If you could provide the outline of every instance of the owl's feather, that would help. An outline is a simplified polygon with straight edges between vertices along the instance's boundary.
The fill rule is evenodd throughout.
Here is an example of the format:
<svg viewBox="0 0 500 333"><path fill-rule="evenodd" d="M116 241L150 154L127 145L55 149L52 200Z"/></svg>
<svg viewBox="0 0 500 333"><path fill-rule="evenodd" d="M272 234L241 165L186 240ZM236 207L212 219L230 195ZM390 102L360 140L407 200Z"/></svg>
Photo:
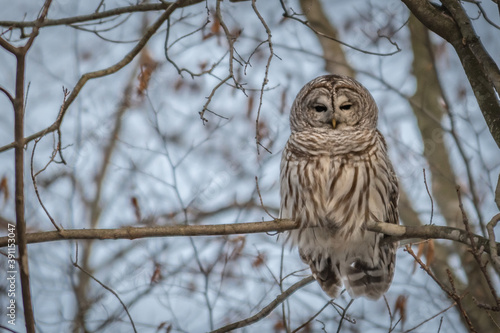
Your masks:
<svg viewBox="0 0 500 333"><path fill-rule="evenodd" d="M393 277L397 244L381 242L383 235L365 230L366 221L398 223L397 201L398 197L398 184L389 158L383 137L376 128L377 109L372 97L365 88L350 78L339 76L325 76L314 80L303 88L297 97L291 112L292 133L282 155L281 168L281 217L293 219L300 223L301 229L290 231L289 238L298 248L302 260L310 265L313 275L328 295L336 298L343 284L352 297L364 296L376 300L388 290ZM314 110L316 103L323 104L329 100L325 114L317 115ZM340 111L338 100L342 103L352 103L351 113ZM337 128L326 125L333 116L344 125Z"/></svg>

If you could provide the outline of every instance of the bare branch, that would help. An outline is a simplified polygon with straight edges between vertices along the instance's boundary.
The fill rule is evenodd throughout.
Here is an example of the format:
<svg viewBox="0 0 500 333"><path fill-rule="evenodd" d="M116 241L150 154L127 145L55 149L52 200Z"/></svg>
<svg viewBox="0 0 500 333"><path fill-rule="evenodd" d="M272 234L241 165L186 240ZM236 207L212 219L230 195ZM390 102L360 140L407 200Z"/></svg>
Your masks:
<svg viewBox="0 0 500 333"><path fill-rule="evenodd" d="M308 22L297 18L297 14L295 13L290 14L286 8L284 4L283 0L281 0L282 7L284 11L283 16L299 22L303 24L313 31L313 32L319 36L329 39L347 47L362 53L370 55L383 56L390 56L402 51L396 43L390 41L392 45L396 46L396 50L392 52L386 53L373 52L362 49L349 44L338 39L332 36L330 36L320 31L313 26Z"/></svg>
<svg viewBox="0 0 500 333"><path fill-rule="evenodd" d="M495 202L498 209L500 210L500 174L499 174L495 191Z"/></svg>
<svg viewBox="0 0 500 333"><path fill-rule="evenodd" d="M468 2L472 3L476 5L486 21L492 26L500 30L500 26L496 24L488 16L486 11L481 4L481 1L471 0L464 0L464 2Z"/></svg>
<svg viewBox="0 0 500 333"><path fill-rule="evenodd" d="M45 0L44 4L36 21L35 26L31 34L27 43L21 47L15 47L11 45L0 36L0 45L15 55L16 61L15 96L13 100L14 116L14 144L15 150L14 154L15 172L15 199L16 231L17 245L19 253L19 261L21 282L22 298L23 302L26 331L29 333L35 333L35 320L31 295L28 253L26 234L25 204L24 181L24 128L25 124L24 120L25 110L25 82L26 56L35 39L38 34L38 30L47 15L52 0Z"/></svg>
<svg viewBox="0 0 500 333"><path fill-rule="evenodd" d="M430 321L440 315L447 311L453 307L457 305L456 302L454 302L446 308L440 311L434 315L425 320L417 325L403 332L406 333L411 332L418 328L424 324Z"/></svg>
<svg viewBox="0 0 500 333"><path fill-rule="evenodd" d="M495 236L494 229L497 224L500 220L500 214L496 214L487 225L487 230L489 238L490 254L492 263L499 272L500 270L500 258L498 254L497 244L495 240Z"/></svg>
<svg viewBox="0 0 500 333"><path fill-rule="evenodd" d="M7 96L11 103L14 103L14 97L4 88L0 86L0 91L1 91ZM1 41L1 36L0 39Z"/></svg>
<svg viewBox="0 0 500 333"><path fill-rule="evenodd" d="M267 148L262 145L260 141L259 124L260 115L262 107L263 98L264 90L269 81L268 78L269 71L272 59L274 55L271 30L262 16L258 10L256 4L256 0L252 0L252 8L262 24L266 31L267 37L268 35L267 41L269 48L270 53L265 67L265 72L261 87L258 107L256 119L256 124L255 126L256 130L256 134L255 138L256 142L257 153L260 154L259 146L262 146L267 152L271 153Z"/></svg>
<svg viewBox="0 0 500 333"><path fill-rule="evenodd" d="M246 94L242 84L239 83L234 74L234 63L235 59L234 54L235 54L234 43L236 41L237 37L230 32L229 29L223 19L221 11L220 4L222 0L216 0L216 17L225 34L228 45L229 62L228 65L228 75L223 79L213 88L211 92L207 98L207 100L199 114L203 124L209 121L204 117L206 111L210 112L216 115L216 113L209 110L208 107L211 102L213 97L218 89L228 81L232 79L234 83L234 87L242 91Z"/></svg>
<svg viewBox="0 0 500 333"><path fill-rule="evenodd" d="M229 59L229 76L233 79L234 83L237 88L240 88L240 84L237 81L234 75L233 63L234 59L234 43L236 40L236 36L233 35L229 30L222 17L222 15L220 7L220 2L223 0L217 0L216 5L216 16L220 25L223 29L228 43Z"/></svg>
<svg viewBox="0 0 500 333"><path fill-rule="evenodd" d="M343 322L347 317L348 320L347 314L346 314L348 309L352 304L354 300L355 299L351 299L347 306L344 308L341 314L341 317L338 325L337 332L338 333L342 332L341 331L342 326Z"/></svg>
<svg viewBox="0 0 500 333"><path fill-rule="evenodd" d="M126 313L129 319L132 326L134 332L137 333L137 329L136 328L133 320L129 312L127 307L116 292L114 290L107 286L96 278L90 273L79 265L78 264L77 262L74 262L73 265L74 266L98 283L102 287L107 290L115 296L122 306Z"/></svg>
<svg viewBox="0 0 500 333"><path fill-rule="evenodd" d="M426 264L422 262L420 258L413 252L410 245L405 246L405 251L409 253L420 266L439 286L448 296L449 298L453 299L459 308L461 314L469 327L471 332L476 332L473 327L471 322L465 310L462 305L462 300L465 295L459 295L455 287L453 279L449 270L447 270L448 274L448 278L451 286L451 290L445 286L442 282L439 281Z"/></svg>
<svg viewBox="0 0 500 333"><path fill-rule="evenodd" d="M310 323L330 305L333 304L333 300L330 300L318 311L310 318L305 322L301 325L292 331L292 333L296 333L300 331L300 330L304 328Z"/></svg>
<svg viewBox="0 0 500 333"><path fill-rule="evenodd" d="M159 3L146 3L121 7L105 11L84 15L59 19L46 19L39 27L65 25L70 25L78 23L98 20L109 17L130 13L131 13L166 10L174 3L162 1ZM35 27L37 21L0 21L0 26L15 28ZM177 1L177 7L187 7L204 1L202 0L194 0L189 1Z"/></svg>
<svg viewBox="0 0 500 333"><path fill-rule="evenodd" d="M204 117L205 112L207 111L211 112L208 108L208 104L209 105L216 91L224 84L233 77L231 73L228 76L223 79L213 88L211 92L207 98L207 100L202 109L203 110L199 112L200 118L204 124L209 121Z"/></svg>
<svg viewBox="0 0 500 333"><path fill-rule="evenodd" d="M461 46L470 49L478 61L483 64L484 68L483 70L485 74L491 81L496 88L496 92L500 92L500 69L484 47L474 29L469 17L460 2L455 0L443 0L443 3L450 12L461 33ZM455 49L458 45L454 45Z"/></svg>
<svg viewBox="0 0 500 333"><path fill-rule="evenodd" d="M414 226L402 226L386 223L369 222L367 225L367 230L385 233L383 234L393 236L383 241L394 242L392 241L415 238L420 239L444 239L451 240L471 246L471 242L467 231L463 229L450 227L432 225ZM485 252L489 252L489 240L481 236L474 234L472 234L474 242L479 246L485 247Z"/></svg>
<svg viewBox="0 0 500 333"><path fill-rule="evenodd" d="M289 288L281 294L276 297L273 301L256 314L250 317L240 321L230 324L218 329L211 332L212 333L219 333L228 332L232 330L250 325L267 316L278 306L296 291L301 288L315 280L312 275L307 277L296 283Z"/></svg>
<svg viewBox="0 0 500 333"><path fill-rule="evenodd" d="M43 23L48 13L49 8L51 4L52 0L46 0L37 20L36 20L32 31L27 42L21 50L25 53L30 49L33 43L35 38L38 36L39 30Z"/></svg>
<svg viewBox="0 0 500 333"><path fill-rule="evenodd" d="M17 50L17 48L12 45L8 42L0 35L0 46L2 47L9 52L13 54L16 54ZM2 90L3 92L3 89Z"/></svg>
<svg viewBox="0 0 500 333"><path fill-rule="evenodd" d="M56 222L50 214L45 206L42 201L39 193L37 184L36 179L37 175L45 170L54 160L57 154L60 149L59 145L54 149L50 158L46 165L42 169L35 173L34 172L34 158L36 147L41 138L35 140L35 143L32 151L30 164L31 168L31 176L36 196L42 208L55 228L59 231L62 229L56 224Z"/></svg>
<svg viewBox="0 0 500 333"><path fill-rule="evenodd" d="M426 0L402 0L409 9L426 27L435 32L439 31L439 35L449 41L454 38L459 38L455 23L454 23L452 18L443 10L435 6L430 2Z"/></svg>
<svg viewBox="0 0 500 333"><path fill-rule="evenodd" d="M32 151L30 164L31 168L31 175L32 181L35 191L36 196L42 208L45 212L51 222L58 231L62 230L56 223L46 208L41 199L38 189L36 181L36 177L48 167L54 160L58 152L62 159L61 148L61 135L59 130L58 135L59 141L57 145L54 149L48 163L40 170L34 174L34 158L36 147L39 142L43 136L35 140L35 143ZM63 102L61 106L61 111L66 101L66 99L69 93L69 91L63 88Z"/></svg>
<svg viewBox="0 0 500 333"><path fill-rule="evenodd" d="M432 196L429 190L426 177L425 169L424 167L423 172L424 182L426 190L430 200L431 206L431 214L429 223L432 224L433 217L434 211L434 204Z"/></svg>
<svg viewBox="0 0 500 333"><path fill-rule="evenodd" d="M453 0L442 0L444 7L437 7L425 0L402 0L412 12L423 24L449 42L454 48L459 57L491 134L498 146L500 147L500 101L497 97L500 91L500 69L485 49L474 29L470 19L459 1Z"/></svg>
<svg viewBox="0 0 500 333"><path fill-rule="evenodd" d="M200 236L210 236L240 234L272 232L281 232L295 229L299 227L295 221L283 219L277 219L272 221L227 224L209 225L175 225L151 227L127 227L116 229L64 229L59 232L55 231L37 232L27 234L27 243L37 243L62 240L75 239L133 239L155 237ZM421 239L445 239L471 245L471 236L477 247L483 247L485 252L489 252L489 240L476 234L470 234L465 230L456 228L432 225L416 226L403 226L386 223L380 223L371 221L366 223L366 230L383 233L392 237L386 238L383 242L392 242L400 240L416 238ZM0 247L7 247L7 237L0 237ZM500 244L496 243L499 248Z"/></svg>
<svg viewBox="0 0 500 333"><path fill-rule="evenodd" d="M290 220L274 220L276 221L256 222L231 224L209 225L176 225L152 227L128 227L116 229L65 229L58 232L40 232L27 234L29 243L36 243L69 239L134 239L150 237L201 236L210 236L270 232L280 232L297 228L299 224ZM0 237L0 247L7 246L7 237Z"/></svg>

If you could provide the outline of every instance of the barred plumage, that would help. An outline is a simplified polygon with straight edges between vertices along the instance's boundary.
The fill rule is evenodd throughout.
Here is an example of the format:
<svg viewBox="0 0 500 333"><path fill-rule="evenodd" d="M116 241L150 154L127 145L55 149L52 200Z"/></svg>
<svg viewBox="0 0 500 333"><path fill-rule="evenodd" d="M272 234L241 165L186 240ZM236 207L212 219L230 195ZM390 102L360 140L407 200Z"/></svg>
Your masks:
<svg viewBox="0 0 500 333"><path fill-rule="evenodd" d="M352 297L363 296L376 300L388 290L393 277L397 244L382 243L383 234L366 231L364 226L367 221L398 223L398 185L382 134L376 129L378 110L370 93L356 81L348 77L336 75L326 75L315 79L302 88L295 100L290 115L291 134L282 155L281 168L281 217L293 219L300 222L301 228L290 232L289 237L294 245L298 245L300 255L303 261L310 265L313 274L325 292L332 297L338 296L342 283Z"/></svg>

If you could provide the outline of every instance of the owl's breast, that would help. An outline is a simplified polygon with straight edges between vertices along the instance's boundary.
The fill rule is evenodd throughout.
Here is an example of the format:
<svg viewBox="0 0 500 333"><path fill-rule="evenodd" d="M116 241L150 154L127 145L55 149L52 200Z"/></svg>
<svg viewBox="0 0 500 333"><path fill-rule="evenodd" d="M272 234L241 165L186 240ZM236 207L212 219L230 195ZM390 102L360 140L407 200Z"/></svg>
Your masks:
<svg viewBox="0 0 500 333"><path fill-rule="evenodd" d="M313 227L320 228L320 235L314 237L342 240L349 238L354 241L362 239L365 232L364 224L368 221L387 221L387 205L390 190L387 186L391 169L379 156L380 150L374 149L363 153L331 155L333 154L298 156L292 151L285 151L282 158L281 173L281 214L283 218L290 218L300 222L302 228ZM302 231L292 232L292 238L300 238Z"/></svg>
<svg viewBox="0 0 500 333"><path fill-rule="evenodd" d="M371 162L368 156L357 156L351 160L343 156L331 158L329 178L326 182L323 194L327 199L325 201L325 220L330 224L330 228L334 227L339 237L346 237L361 236L364 232L364 225L370 218L370 212L369 201L372 176L370 169Z"/></svg>
<svg viewBox="0 0 500 333"><path fill-rule="evenodd" d="M330 178L331 170L331 159L328 155L306 156L297 156L294 152L285 150L282 157L281 168L281 214L282 218L290 218L299 221L303 227L310 226L318 226L323 224L326 213L325 209L327 205L328 196L326 195L326 187Z"/></svg>

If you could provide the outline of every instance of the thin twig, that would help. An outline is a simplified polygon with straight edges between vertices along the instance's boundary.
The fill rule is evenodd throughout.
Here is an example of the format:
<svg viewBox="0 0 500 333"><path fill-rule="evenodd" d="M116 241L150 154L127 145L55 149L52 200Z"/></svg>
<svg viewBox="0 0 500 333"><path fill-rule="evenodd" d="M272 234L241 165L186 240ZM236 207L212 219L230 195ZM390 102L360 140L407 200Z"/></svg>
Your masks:
<svg viewBox="0 0 500 333"><path fill-rule="evenodd" d="M263 203L263 201L260 190L258 182L258 178L259 177L255 176L256 188L260 201L261 206L267 214L270 217L275 220L276 220L276 216L275 218L267 209Z"/></svg>
<svg viewBox="0 0 500 333"><path fill-rule="evenodd" d="M310 29L316 34L323 37L334 41L340 44L352 49L369 55L384 56L390 56L400 52L401 50L397 43L390 41L390 39L386 37L390 42L390 43L396 47L396 50L392 52L386 53L373 52L362 49L354 46L323 33L314 28L309 22L300 19L296 17L297 13L289 14L287 10L283 0L280 0L282 7L284 11L283 16L299 22L306 26Z"/></svg>
<svg viewBox="0 0 500 333"><path fill-rule="evenodd" d="M423 172L424 182L427 193L430 199L431 205L431 213L430 220L429 224L433 225L432 224L434 209L434 204L433 199L428 187L426 176L425 168L424 167Z"/></svg>
<svg viewBox="0 0 500 333"><path fill-rule="evenodd" d="M199 113L201 119L204 125L208 120L204 116L207 111L213 113L217 115L216 113L209 110L208 107L215 93L220 87L226 83L231 79L233 80L235 88L241 90L245 94L246 94L242 84L238 82L234 74L234 61L236 60L234 56L235 51L234 46L234 42L236 41L236 37L231 34L228 27L223 20L221 11L220 4L222 0L216 0L216 15L217 19L225 34L228 45L229 63L228 75L223 79L213 88L211 92L207 98L207 100L202 109Z"/></svg>
<svg viewBox="0 0 500 333"><path fill-rule="evenodd" d="M300 326L298 327L294 330L291 332L294 333L299 332L301 329L305 327L330 305L333 303L333 300L330 300L318 311L310 318Z"/></svg>
<svg viewBox="0 0 500 333"><path fill-rule="evenodd" d="M260 115L262 107L263 98L264 90L269 81L268 76L271 63L274 54L271 31L269 27L264 19L258 10L256 4L256 0L252 0L252 7L255 13L259 19L266 31L267 37L267 42L269 46L269 52L270 52L265 68L265 72L261 87L260 95L259 98L259 102L256 119L256 134L255 138L256 142L257 154L260 154L259 146L262 146L267 152L272 153L265 147L264 147L260 141L259 126Z"/></svg>
<svg viewBox="0 0 500 333"><path fill-rule="evenodd" d="M447 287L442 284L432 272L428 266L420 260L420 259L413 251L410 245L406 245L405 250L407 252L411 255L424 271L438 284L440 288L444 291L451 297L450 291L449 291Z"/></svg>
<svg viewBox="0 0 500 333"><path fill-rule="evenodd" d="M170 18L167 22L166 37L165 36L164 51L165 57L168 62L174 66L180 76L183 77L182 73L187 72L192 78L206 74L210 74L220 63L224 59L226 55L225 54L207 70L203 70L199 73L195 73L185 68L180 68L170 57L168 51L171 47L181 40L190 36L202 30L207 26L210 21L207 19L204 24L200 27L180 37L174 41L169 45L170 29L171 29Z"/></svg>
<svg viewBox="0 0 500 333"><path fill-rule="evenodd" d="M455 286L454 280L452 276L450 269L446 269L447 275L448 275L448 279L452 288L452 297L455 301L456 302L459 309L459 311L464 318L465 321L471 332L476 332L476 331L473 327L472 323L462 303L462 299L466 294L462 295L464 296L459 296Z"/></svg>
<svg viewBox="0 0 500 333"><path fill-rule="evenodd" d="M500 26L496 24L489 18L487 14L485 9L482 7L481 2L482 1L470 0L464 0L464 2L467 2L475 4L478 8L487 22L492 26L495 28L500 30ZM499 10L500 12L500 7Z"/></svg>
<svg viewBox="0 0 500 333"><path fill-rule="evenodd" d="M0 86L0 91L2 91L8 98L13 105L14 102L14 97L4 88ZM0 38L1 40L1 36Z"/></svg>
<svg viewBox="0 0 500 333"><path fill-rule="evenodd" d="M46 208L41 199L36 181L36 177L42 172L46 170L46 169L54 160L58 152L62 160L64 164L65 163L61 152L62 148L61 147L61 134L58 129L58 140L59 140L57 145L54 149L50 159L46 165L40 170L34 174L34 156L37 144L43 137L37 138L34 145L31 156L31 160L30 164L31 168L31 175L32 181L38 201L53 225L59 232L62 228L58 226ZM63 102L61 106L61 111L66 103L66 99L69 94L68 90L63 88Z"/></svg>
<svg viewBox="0 0 500 333"><path fill-rule="evenodd" d="M284 292L284 288L283 284L285 280L285 278L283 278L284 268L285 264L284 263L285 243L281 246L280 263L280 272L278 284L279 284L280 292L282 293ZM287 302L283 302L282 305L282 322L284 326L287 333L290 333L290 324L289 319L287 322L286 315L286 311L288 303L288 299ZM276 280L275 276L274 275L270 269L266 266L271 273L271 276ZM288 305L288 316L290 311L290 307ZM287 317L290 319L290 316Z"/></svg>
<svg viewBox="0 0 500 333"><path fill-rule="evenodd" d="M453 307L456 306L456 302L453 302L451 305L427 319L417 325L416 326L405 331L403 332L406 333L413 331L421 326L426 323L435 318L443 313L447 311Z"/></svg>
<svg viewBox="0 0 500 333"><path fill-rule="evenodd" d="M460 311L459 311L465 321L471 332L476 332L473 327L469 317L462 305L462 300L466 294L460 296L457 292L455 288L454 281L451 275L451 273L447 268L448 277L450 284L452 288L451 290L444 285L432 272L428 266L422 262L418 256L412 250L410 245L406 245L405 251L409 253L420 266L439 286L448 296L450 298L455 301Z"/></svg>
<svg viewBox="0 0 500 333"><path fill-rule="evenodd" d="M486 228L488 233L489 239L490 255L492 264L496 267L497 271L500 271L500 257L498 256L497 249L497 242L496 244L494 229L497 224L500 220L500 213L493 217L487 225Z"/></svg>
<svg viewBox="0 0 500 333"><path fill-rule="evenodd" d="M228 28L223 19L221 11L220 4L223 0L216 0L216 16L218 20L220 25L223 29L228 43L229 59L229 76L233 79L234 83L237 88L241 88L241 85L237 81L234 75L233 62L235 60L234 55L235 50L234 49L234 42L236 41L236 37L231 34Z"/></svg>
<svg viewBox="0 0 500 333"><path fill-rule="evenodd" d="M18 333L18 331L15 331L10 328L0 324L0 328L6 331L14 333Z"/></svg>
<svg viewBox="0 0 500 333"><path fill-rule="evenodd" d="M291 286L286 291L279 295L270 303L260 311L256 314L250 317L240 321L232 323L216 330L215 330L210 333L219 333L228 332L235 329L247 326L265 317L270 314L273 310L290 296L296 291L310 283L315 280L312 275L305 278Z"/></svg>
<svg viewBox="0 0 500 333"><path fill-rule="evenodd" d="M352 304L354 301L354 299L351 299L347 306L344 308L342 313L341 316L338 326L337 333L340 333L341 331L342 324L344 320L345 318L346 320L346 313L348 309ZM348 321L351 322L351 321L348 317Z"/></svg>
<svg viewBox="0 0 500 333"><path fill-rule="evenodd" d="M127 307L116 292L112 289L93 276L93 275L83 268L75 261L74 263L73 261L73 266L77 268L82 272L95 281L102 287L107 290L115 296L122 306L126 313L131 323L134 332L137 333L137 331L133 320L129 312Z"/></svg>
<svg viewBox="0 0 500 333"><path fill-rule="evenodd" d="M36 196L42 208L55 228L60 232L61 229L56 223L46 208L42 201L39 193L37 184L36 179L37 175L45 170L54 160L56 156L59 149L60 149L59 145L54 149L50 158L46 165L40 170L35 174L34 171L34 158L36 147L41 138L35 140L32 152L30 165L32 182L33 184Z"/></svg>
<svg viewBox="0 0 500 333"><path fill-rule="evenodd" d="M208 106L210 103L217 90L225 83L230 79L232 78L232 75L230 74L225 78L220 81L212 90L208 97L207 96L207 100L202 109L203 110L199 112L200 118L204 124L209 121L204 117L205 112L208 111Z"/></svg>
<svg viewBox="0 0 500 333"><path fill-rule="evenodd" d="M383 298L387 309L389 314L390 323L389 324L389 333L392 332L393 328L393 326L392 324L394 320L394 316L393 315L389 304L387 299L386 295L383 295Z"/></svg>

